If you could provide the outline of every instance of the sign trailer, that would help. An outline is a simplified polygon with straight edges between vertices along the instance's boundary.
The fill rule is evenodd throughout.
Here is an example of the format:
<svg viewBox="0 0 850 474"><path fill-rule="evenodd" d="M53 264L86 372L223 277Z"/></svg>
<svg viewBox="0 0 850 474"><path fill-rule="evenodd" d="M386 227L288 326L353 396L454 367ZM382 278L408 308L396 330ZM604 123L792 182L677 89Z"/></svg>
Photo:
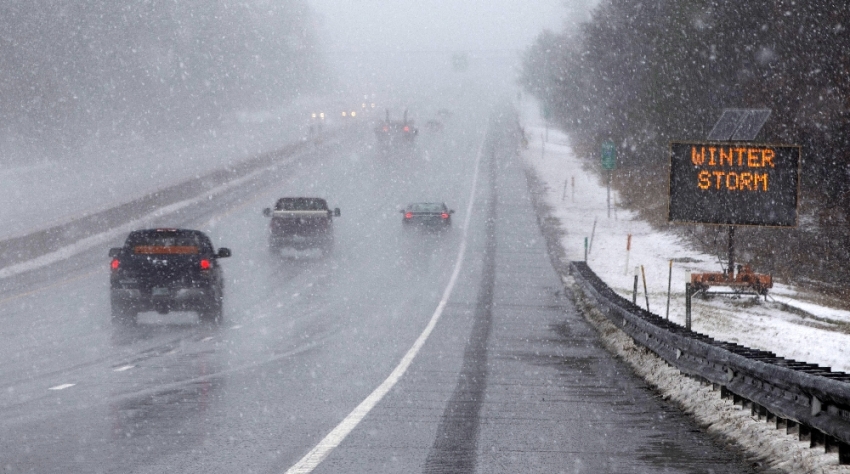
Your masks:
<svg viewBox="0 0 850 474"><path fill-rule="evenodd" d="M692 293L714 285L731 287L736 293L746 289L766 296L768 288L772 287L771 275L754 273L748 264L736 273L734 250L734 230L737 225L785 227L797 226L800 179L801 147L796 145L758 144L752 142L770 115L770 111L762 109L727 109L723 114L709 135L709 141L692 142L676 141L670 143L670 170L668 216L669 222L729 225L729 244L728 265L725 272L692 274L687 293L688 302Z"/></svg>

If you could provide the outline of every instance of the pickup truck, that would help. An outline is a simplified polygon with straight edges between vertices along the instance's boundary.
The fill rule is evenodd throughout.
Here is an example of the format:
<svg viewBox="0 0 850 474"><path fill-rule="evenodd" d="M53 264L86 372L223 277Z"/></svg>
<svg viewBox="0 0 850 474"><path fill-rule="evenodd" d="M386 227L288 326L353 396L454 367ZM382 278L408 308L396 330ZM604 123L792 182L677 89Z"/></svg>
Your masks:
<svg viewBox="0 0 850 474"><path fill-rule="evenodd" d="M270 217L269 232L269 248L274 253L278 253L284 248L288 247L297 250L303 250L313 248L319 248L323 255L329 255L332 251L334 243L333 226L333 218L341 215L339 207L331 210L324 199L313 197L285 197L277 200L273 209L266 208L262 211L266 217Z"/></svg>
<svg viewBox="0 0 850 474"><path fill-rule="evenodd" d="M228 247L215 250L209 238L198 230L157 228L133 231L127 237L123 247L110 249L110 298L113 322L135 322L137 314L144 311L156 311L163 314L173 311L196 311L202 321L219 322L222 317L223 289L224 285L222 271L218 259L232 256Z"/></svg>

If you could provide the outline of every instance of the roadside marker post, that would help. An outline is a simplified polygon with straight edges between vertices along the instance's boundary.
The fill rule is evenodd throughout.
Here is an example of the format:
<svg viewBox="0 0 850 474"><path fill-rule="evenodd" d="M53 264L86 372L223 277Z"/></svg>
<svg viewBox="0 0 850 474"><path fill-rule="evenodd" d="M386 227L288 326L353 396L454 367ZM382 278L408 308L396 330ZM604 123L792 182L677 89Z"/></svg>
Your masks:
<svg viewBox="0 0 850 474"><path fill-rule="evenodd" d="M632 235L628 233L627 237L626 254L626 260L624 272L624 276L628 274L629 261L630 251L631 239Z"/></svg>
<svg viewBox="0 0 850 474"><path fill-rule="evenodd" d="M571 178L572 197L572 202L575 202L575 178L573 175Z"/></svg>
<svg viewBox="0 0 850 474"><path fill-rule="evenodd" d="M597 221L598 220L594 219L590 240L588 247L588 252L589 254L592 250L592 245L595 235L595 230L597 222Z"/></svg>
<svg viewBox="0 0 850 474"><path fill-rule="evenodd" d="M648 295L646 278L645 277L645 272L644 267L642 264L640 267L642 279L643 281L644 290L646 305L646 309L648 313L650 311Z"/></svg>
<svg viewBox="0 0 850 474"><path fill-rule="evenodd" d="M667 302L666 309L666 319L669 320L669 315L670 303L671 293L672 273L673 259L669 260L668 284Z"/></svg>
<svg viewBox="0 0 850 474"><path fill-rule="evenodd" d="M639 271L638 267L635 267L633 293L632 302L635 306L636 304L638 290L639 272Z"/></svg>

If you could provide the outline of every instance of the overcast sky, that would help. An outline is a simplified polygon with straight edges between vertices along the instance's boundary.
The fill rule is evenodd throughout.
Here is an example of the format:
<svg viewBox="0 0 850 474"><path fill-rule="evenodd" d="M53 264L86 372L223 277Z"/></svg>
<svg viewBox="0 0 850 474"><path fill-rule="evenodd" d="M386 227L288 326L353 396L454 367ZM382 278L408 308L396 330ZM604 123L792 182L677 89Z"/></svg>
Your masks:
<svg viewBox="0 0 850 474"><path fill-rule="evenodd" d="M572 22L586 14L588 3L596 3L592 0L310 0L319 17L319 28L323 36L323 42L328 51L392 51L403 50L426 51L517 51L525 49L543 28L559 31L566 22Z"/></svg>

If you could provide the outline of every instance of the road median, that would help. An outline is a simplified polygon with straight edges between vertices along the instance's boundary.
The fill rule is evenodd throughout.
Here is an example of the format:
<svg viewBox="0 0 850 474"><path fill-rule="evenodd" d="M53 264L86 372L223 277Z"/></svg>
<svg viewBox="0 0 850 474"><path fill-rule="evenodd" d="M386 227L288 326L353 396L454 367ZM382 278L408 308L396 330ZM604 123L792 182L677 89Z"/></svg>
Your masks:
<svg viewBox="0 0 850 474"><path fill-rule="evenodd" d="M41 265L37 264L29 266L23 264L41 259L52 254L60 253L77 243L89 240L108 231L138 220L159 210L197 197L247 176L256 171L278 164L283 160L294 156L316 145L310 141L301 141L286 146L277 150L257 155L234 164L163 188L126 202L54 225L0 241L0 278L4 278Z"/></svg>

